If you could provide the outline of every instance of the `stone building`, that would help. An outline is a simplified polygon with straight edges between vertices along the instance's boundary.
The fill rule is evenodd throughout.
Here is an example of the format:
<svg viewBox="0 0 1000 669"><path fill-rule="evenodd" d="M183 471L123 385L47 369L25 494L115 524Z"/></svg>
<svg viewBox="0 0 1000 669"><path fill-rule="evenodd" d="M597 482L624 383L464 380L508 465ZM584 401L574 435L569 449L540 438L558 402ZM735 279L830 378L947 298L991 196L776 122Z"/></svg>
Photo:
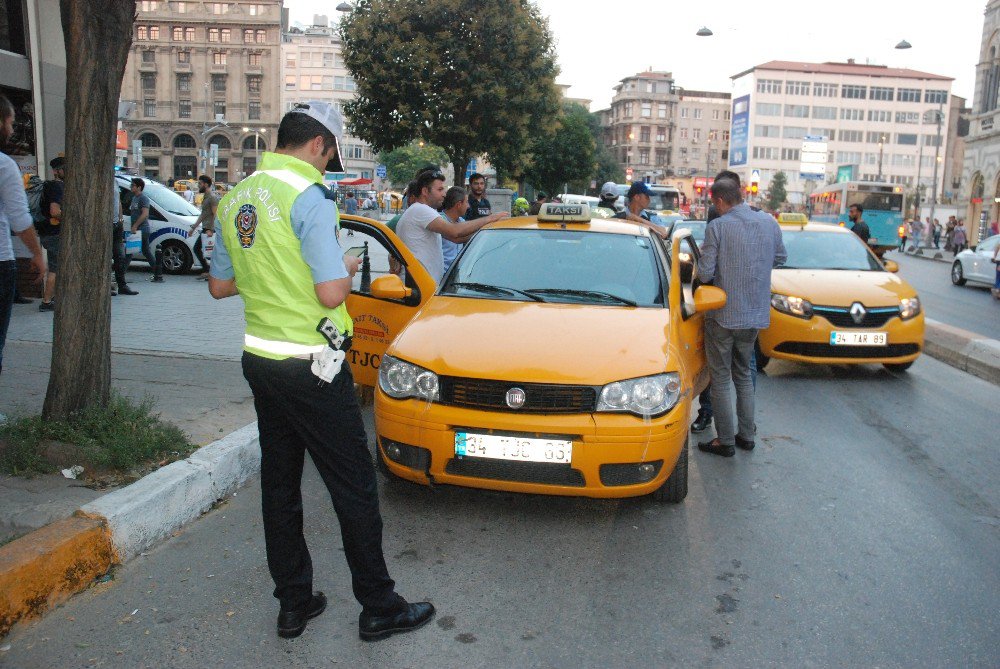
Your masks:
<svg viewBox="0 0 1000 669"><path fill-rule="evenodd" d="M123 125L129 136L128 164L143 175L161 180L194 178L206 172L220 182L234 183L255 170L261 153L273 148L280 115L279 89L282 0L211 2L183 0L139 0L131 48L120 95L127 113ZM137 139L142 143L141 163L132 151L132 141ZM210 149L217 146L217 160Z"/></svg>
<svg viewBox="0 0 1000 669"><path fill-rule="evenodd" d="M988 233L989 224L1000 219L1000 0L991 0L986 4L979 62L976 67L976 79L974 96L969 117L968 135L965 139L965 153L961 184L960 204L965 206L965 220L971 244L978 240L981 235Z"/></svg>

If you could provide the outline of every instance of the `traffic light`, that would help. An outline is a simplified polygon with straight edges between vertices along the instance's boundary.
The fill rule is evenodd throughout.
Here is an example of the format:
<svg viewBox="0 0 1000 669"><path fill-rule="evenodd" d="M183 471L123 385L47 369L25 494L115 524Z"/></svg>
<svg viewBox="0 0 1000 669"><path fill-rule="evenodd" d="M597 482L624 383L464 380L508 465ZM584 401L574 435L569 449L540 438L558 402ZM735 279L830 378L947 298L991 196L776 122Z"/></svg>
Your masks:
<svg viewBox="0 0 1000 669"><path fill-rule="evenodd" d="M745 187L745 191L748 196L751 192L751 188L750 185L746 185Z"/></svg>
<svg viewBox="0 0 1000 669"><path fill-rule="evenodd" d="M750 191L752 195L756 195L758 192L758 183L756 182L752 182L750 187Z"/></svg>
<svg viewBox="0 0 1000 669"><path fill-rule="evenodd" d="M703 187L701 186L695 186L695 191L697 195L701 195L703 192Z"/></svg>

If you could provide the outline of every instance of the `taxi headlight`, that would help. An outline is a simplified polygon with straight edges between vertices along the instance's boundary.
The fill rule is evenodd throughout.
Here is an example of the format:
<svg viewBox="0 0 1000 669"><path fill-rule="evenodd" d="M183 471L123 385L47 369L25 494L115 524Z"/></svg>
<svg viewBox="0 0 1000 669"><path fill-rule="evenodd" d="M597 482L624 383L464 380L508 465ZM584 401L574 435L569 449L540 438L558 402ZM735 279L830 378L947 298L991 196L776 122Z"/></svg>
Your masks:
<svg viewBox="0 0 1000 669"><path fill-rule="evenodd" d="M395 358L387 355L381 359L378 378L379 386L387 395L394 398L402 399L410 397L435 401L439 399L439 384L437 375L429 370Z"/></svg>
<svg viewBox="0 0 1000 669"><path fill-rule="evenodd" d="M921 309L919 298L915 296L912 298L902 298L900 301L900 316L903 321L914 317L920 313Z"/></svg>
<svg viewBox="0 0 1000 669"><path fill-rule="evenodd" d="M803 298L772 293L771 300L771 306L780 312L806 319L812 318L813 314L812 304L807 300Z"/></svg>
<svg viewBox="0 0 1000 669"><path fill-rule="evenodd" d="M601 390L597 406L597 412L627 412L642 416L655 416L665 413L675 405L680 397L681 384L678 373L667 373L614 382L605 386Z"/></svg>

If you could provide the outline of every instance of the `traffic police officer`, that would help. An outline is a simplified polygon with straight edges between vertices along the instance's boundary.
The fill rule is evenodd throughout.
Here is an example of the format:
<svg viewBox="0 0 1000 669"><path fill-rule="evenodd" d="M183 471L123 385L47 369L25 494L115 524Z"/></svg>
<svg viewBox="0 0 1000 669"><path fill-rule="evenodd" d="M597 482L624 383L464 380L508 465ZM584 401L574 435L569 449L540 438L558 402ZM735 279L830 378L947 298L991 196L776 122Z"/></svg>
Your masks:
<svg viewBox="0 0 1000 669"><path fill-rule="evenodd" d="M293 638L304 631L307 620L321 614L327 605L323 592L312 592L312 564L303 533L301 481L305 451L309 453L331 495L340 524L345 555L351 571L353 592L363 608L358 622L361 639L372 641L423 626L435 613L430 602L408 603L396 593L382 554L382 526L374 468L349 366L343 360L354 327L345 305L360 259L344 255L339 243L339 211L323 183L323 171L343 171L339 143L344 123L338 109L324 102L297 104L280 122L275 153L265 152L258 170L237 185L219 203L217 213L217 245L209 279L209 291L217 300L240 293L245 306L246 331L242 367L254 397L260 438L262 507L268 565L281 607L277 622L278 635Z"/></svg>

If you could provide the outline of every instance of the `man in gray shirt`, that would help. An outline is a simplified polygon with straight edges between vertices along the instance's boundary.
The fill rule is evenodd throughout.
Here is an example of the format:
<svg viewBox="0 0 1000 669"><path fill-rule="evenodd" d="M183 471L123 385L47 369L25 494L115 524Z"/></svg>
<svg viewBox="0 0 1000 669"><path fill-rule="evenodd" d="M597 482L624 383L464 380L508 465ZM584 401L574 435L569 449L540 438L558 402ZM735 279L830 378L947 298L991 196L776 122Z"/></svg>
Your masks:
<svg viewBox="0 0 1000 669"><path fill-rule="evenodd" d="M779 226L771 215L752 209L741 201L740 184L730 179L719 179L711 187L712 202L720 215L706 230L706 237L702 246L698 276L701 281L722 288L728 296L724 308L706 314L705 323L706 352L712 383L711 393L717 437L710 441L697 444L700 450L725 457L735 455L734 445L749 451L755 447L754 394L750 371L754 343L759 330L768 327L770 316L770 285L771 269L784 263L787 257ZM731 403L730 389L734 384L736 391L736 426Z"/></svg>

